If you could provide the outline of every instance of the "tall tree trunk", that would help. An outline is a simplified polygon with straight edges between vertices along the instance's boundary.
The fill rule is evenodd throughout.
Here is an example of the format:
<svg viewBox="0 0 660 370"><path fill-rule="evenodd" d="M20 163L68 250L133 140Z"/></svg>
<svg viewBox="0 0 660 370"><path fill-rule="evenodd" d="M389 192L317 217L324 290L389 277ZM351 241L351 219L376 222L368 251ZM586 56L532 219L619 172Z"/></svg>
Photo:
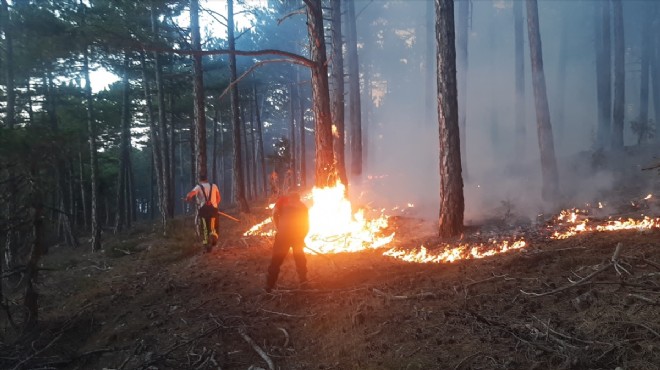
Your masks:
<svg viewBox="0 0 660 370"><path fill-rule="evenodd" d="M296 151L297 147L296 142L296 133L294 101L296 100L294 89L294 87L291 83L289 86L289 100L290 128L289 132L290 140L290 146L291 160L290 164L291 176L291 184L294 184L296 181Z"/></svg>
<svg viewBox="0 0 660 370"><path fill-rule="evenodd" d="M331 31L332 49L330 65L331 65L332 99L332 121L336 129L334 145L334 149L338 172L340 180L345 186L348 186L345 161L345 127L344 72L343 49L343 44L341 24L341 0L331 1Z"/></svg>
<svg viewBox="0 0 660 370"><path fill-rule="evenodd" d="M34 287L38 279L39 264L41 258L44 253L44 242L43 238L44 230L43 222L44 218L44 211L43 196L38 184L38 177L37 170L33 168L31 171L32 178L35 180L32 186L31 193L33 213L33 243L27 263L25 267L26 285L24 300L24 305L28 313L25 322L25 328L29 330L35 328L38 322L38 314L39 310L38 299L38 294Z"/></svg>
<svg viewBox="0 0 660 370"><path fill-rule="evenodd" d="M361 113L360 90L360 79L357 48L357 38L354 0L347 0L346 20L347 28L347 49L349 92L349 119L351 126L350 145L351 143L351 174L359 177L362 173L362 136Z"/></svg>
<svg viewBox="0 0 660 370"><path fill-rule="evenodd" d="M62 212L58 215L60 224L64 227L62 230L65 243L70 246L74 247L78 247L78 242L74 228L73 221L74 217L72 216L73 210L71 207L71 195L68 189L66 180L67 174L65 159L59 155L56 164L57 192L59 196L59 207ZM52 74L49 68L44 76L45 100L45 106L50 127L53 133L59 133L59 127L55 110L55 100Z"/></svg>
<svg viewBox="0 0 660 370"><path fill-rule="evenodd" d="M454 5L453 0L435 0L436 23L437 63L437 86L440 158L440 205L438 229L440 237L452 237L460 235L463 231L464 209L463 181L462 176L458 114L455 37L454 30Z"/></svg>
<svg viewBox="0 0 660 370"><path fill-rule="evenodd" d="M655 126L654 130L655 134L655 143L660 145L660 37L657 36L660 31L660 20L658 20L657 16L660 12L660 7L654 7L654 21L652 26L652 30L654 37L652 41L652 49L651 56L652 60L651 64L653 105L655 117Z"/></svg>
<svg viewBox="0 0 660 370"><path fill-rule="evenodd" d="M262 189L262 193L267 197L268 188L267 184L268 184L264 151L264 146L262 128L262 124L260 114L260 106L258 103L258 97L257 93L256 82L253 86L254 105L257 134L258 145L257 143L257 157L260 165L261 173Z"/></svg>
<svg viewBox="0 0 660 370"><path fill-rule="evenodd" d="M558 181L558 173L554 147L554 143L548 103L546 86L543 65L542 50L539 26L537 0L526 0L527 12L528 34L529 41L532 71L532 78L535 100L535 106L537 118L537 130L541 161L542 179L542 196L544 200L552 201L557 199L559 190Z"/></svg>
<svg viewBox="0 0 660 370"><path fill-rule="evenodd" d="M333 142L328 79L327 63L323 21L322 4L321 0L308 0L306 10L311 59L315 63L311 69L312 77L313 104L315 120L316 159L315 164L315 185L320 188L335 186L338 176L334 161Z"/></svg>
<svg viewBox="0 0 660 370"><path fill-rule="evenodd" d="M163 191L164 187L163 182L165 178L163 175L163 168L162 153L159 134L159 129L156 125L153 111L152 98L144 53L140 54L142 67L143 87L146 110L149 127L149 138L151 145L153 160L154 171L156 178L156 185L158 198L158 202L163 230L165 235L168 215L167 212L167 205L163 201L165 196Z"/></svg>
<svg viewBox="0 0 660 370"><path fill-rule="evenodd" d="M612 0L613 11L614 43L614 99L613 114L612 137L612 149L622 149L624 145L623 136L625 99L625 66L624 55L625 53L624 42L623 9L621 0Z"/></svg>
<svg viewBox="0 0 660 370"><path fill-rule="evenodd" d="M5 126L10 129L13 129L16 122L16 116L15 107L16 97L14 73L13 36L12 23L11 18L6 0L0 0L0 21L4 37L4 69L6 93L6 103ZM5 237L5 262L7 266L13 266L15 261L18 245L16 232L12 230L7 230ZM15 214L17 205L14 197L9 197L4 211L9 219ZM16 194L16 187L12 171L8 169L8 174L9 182L8 186L11 194Z"/></svg>
<svg viewBox="0 0 660 370"><path fill-rule="evenodd" d="M299 74L297 72L296 77L297 85L297 92L299 107L298 111L300 116L300 120L301 124L299 125L300 135L300 169L301 185L303 188L306 187L307 174L306 157L307 159L306 150L306 143L305 120L305 115L304 98L301 93L300 88L300 83L301 83Z"/></svg>
<svg viewBox="0 0 660 370"><path fill-rule="evenodd" d="M594 2L595 12L594 26L596 57L596 69L598 113L597 132L597 149L603 149L609 146L610 142L611 104L611 61L609 1Z"/></svg>
<svg viewBox="0 0 660 370"><path fill-rule="evenodd" d="M648 119L649 99L649 85L650 81L649 74L651 53L653 52L651 26L653 13L650 8L644 16L642 31L641 68L640 89L640 106L639 123L643 133L639 134L639 143L640 145L646 133L646 129L650 128Z"/></svg>
<svg viewBox="0 0 660 370"><path fill-rule="evenodd" d="M218 183L217 172L217 148L218 114L219 114L218 109L214 109L213 124L212 148L212 182L216 184Z"/></svg>
<svg viewBox="0 0 660 370"><path fill-rule="evenodd" d="M93 111L93 99L91 85L89 66L89 48L87 45L83 52L83 71L85 79L85 95L87 115L88 137L90 152L90 179L91 189L90 193L91 227L92 236L91 245L93 251L97 251L101 249L101 230L99 210L99 191L97 145L96 140L96 126Z"/></svg>
<svg viewBox="0 0 660 370"><path fill-rule="evenodd" d="M85 231L89 229L89 226L87 216L89 213L87 207L86 191L85 187L84 176L84 168L83 164L82 149L79 153L79 173L80 189L80 193L82 213L82 218Z"/></svg>
<svg viewBox="0 0 660 370"><path fill-rule="evenodd" d="M424 66L425 84L424 88L425 94L425 117L424 124L428 125L432 125L436 114L434 111L436 103L434 97L434 81L436 70L436 63L435 58L437 57L435 39L435 14L433 1L426 1L426 5L425 26L426 26L425 39L426 43L424 52L425 56ZM365 143L364 154L363 161L368 164L367 157L367 150L369 146L369 141L365 136ZM369 84L365 83L365 88L369 90L369 95L371 95Z"/></svg>
<svg viewBox="0 0 660 370"><path fill-rule="evenodd" d="M252 172L252 193L254 194L254 198L257 199L259 196L257 188L259 183L257 175L257 161L258 155L256 145L256 126L254 116L257 109L256 104L256 98L254 101L255 108L251 109L250 132L251 144L251 148L252 168L251 166Z"/></svg>
<svg viewBox="0 0 660 370"><path fill-rule="evenodd" d="M14 71L13 35L12 22L8 7L7 0L0 0L0 8L1 14L0 21L2 25L2 30L4 34L4 67L6 94L6 105L5 126L9 128L13 128L16 122L15 103L16 105L16 95Z"/></svg>
<svg viewBox="0 0 660 370"><path fill-rule="evenodd" d="M169 93L168 106L169 116L168 123L169 121L168 130L169 132L167 137L168 143L168 151L167 151L169 167L169 191L170 195L168 205L169 203L170 216L174 218L175 212L175 204L176 200L174 196L176 189L176 182L175 178L176 166L175 148L177 144L175 141L175 131L174 108L174 93ZM179 159L181 168L183 166L181 156ZM181 204L185 203L184 199ZM181 145L179 140L179 145Z"/></svg>
<svg viewBox="0 0 660 370"><path fill-rule="evenodd" d="M456 34L457 52L457 57L456 61L457 67L458 93L459 113L458 111L461 152L461 165L464 178L468 178L467 155L466 127L467 101L467 86L468 54L469 14L470 0L458 0L458 25Z"/></svg>
<svg viewBox="0 0 660 370"><path fill-rule="evenodd" d="M523 1L513 1L514 25L515 61L515 133L516 151L523 158L526 151L526 141L525 96L524 40L524 34Z"/></svg>
<svg viewBox="0 0 660 370"><path fill-rule="evenodd" d="M130 87L128 77L129 59L128 54L125 54L123 66L122 89L121 137L120 140L120 157L117 186L116 209L116 213L114 231L116 233L120 232L130 221L130 211L127 206L128 200L126 196L128 192L128 173L130 138L130 117L129 94Z"/></svg>
<svg viewBox="0 0 660 370"><path fill-rule="evenodd" d="M172 202L173 196L171 184L171 170L170 163L166 116L164 93L164 87L161 57L160 52L154 51L155 71L155 76L157 93L158 113L158 133L160 146L162 167L161 173L163 177L161 181L162 189L162 198L160 201L161 206L166 210L166 216L163 220L163 236L167 233L169 218L173 217L173 204ZM152 1L151 10L151 20L152 32L155 38L159 40L159 25L156 16L154 1Z"/></svg>
<svg viewBox="0 0 660 370"><path fill-rule="evenodd" d="M194 108L194 115L196 123L196 165L198 177L207 178L206 130L205 105L202 58L201 54L195 53L193 56L193 87L195 103ZM190 0L190 16L192 40L192 49L196 51L201 51L201 40L199 26L199 0Z"/></svg>
<svg viewBox="0 0 660 370"><path fill-rule="evenodd" d="M245 109L242 109L241 112L242 121L244 125L242 132L243 147L244 163L244 172L246 175L246 182L245 186L247 199L252 201L252 195L250 189L252 181L250 169L250 159L248 143L247 138L248 134L247 127L247 121L245 118Z"/></svg>
<svg viewBox="0 0 660 370"><path fill-rule="evenodd" d="M240 140L241 136L241 128L239 104L238 86L236 82L237 77L236 64L236 56L233 54L229 54L230 83L232 86L230 90L230 102L231 106L233 135L232 137L233 149L233 190L235 198L234 200L239 206L240 211L249 213L249 207L246 198L246 194L245 179L243 169L242 149ZM234 25L233 0L228 0L228 44L230 52L235 50Z"/></svg>

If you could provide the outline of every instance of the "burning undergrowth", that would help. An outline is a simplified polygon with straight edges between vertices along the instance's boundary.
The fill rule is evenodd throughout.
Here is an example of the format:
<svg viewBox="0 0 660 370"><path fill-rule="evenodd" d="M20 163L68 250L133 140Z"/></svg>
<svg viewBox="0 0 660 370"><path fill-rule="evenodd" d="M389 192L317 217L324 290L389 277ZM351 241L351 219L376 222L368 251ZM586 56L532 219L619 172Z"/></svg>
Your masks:
<svg viewBox="0 0 660 370"><path fill-rule="evenodd" d="M642 199L630 202L636 212L625 217L605 216L607 206L602 202L597 202L593 205L587 204L584 208L563 210L546 221L542 221L542 214L536 224L520 225L488 230L487 225L475 228L458 240L449 242L434 238L413 246L403 244L411 241L397 240L398 246L392 246L395 236L397 217L390 217L383 208L379 210L362 208L354 212L351 203L345 196L345 187L339 183L334 187L321 189L315 188L304 199L310 206L310 232L306 240L308 252L316 254L327 254L351 252L387 248L382 254L405 262L418 263L449 263L461 260L483 258L514 251L523 250L530 245L529 239L547 240L552 239L566 239L585 232L608 232L622 230L635 230L640 231L660 228L660 218L654 218L642 213L654 199L650 194ZM267 218L244 233L244 236L274 236L274 231L271 218ZM411 203L404 207L397 207L390 212L397 213L414 208Z"/></svg>

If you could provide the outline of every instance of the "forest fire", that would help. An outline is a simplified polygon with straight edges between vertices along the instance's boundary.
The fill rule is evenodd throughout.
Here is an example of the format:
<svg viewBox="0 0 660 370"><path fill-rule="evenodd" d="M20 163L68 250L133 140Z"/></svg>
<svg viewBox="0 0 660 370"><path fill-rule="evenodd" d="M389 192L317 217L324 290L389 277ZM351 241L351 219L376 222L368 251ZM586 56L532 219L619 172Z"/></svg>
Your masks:
<svg viewBox="0 0 660 370"><path fill-rule="evenodd" d="M589 213L585 210L573 209L571 210L563 210L556 219L556 224L554 228L561 227L567 227L567 229L554 231L552 235L552 239L565 239L584 232L596 232L626 230L636 230L641 231L656 228L660 228L660 218L653 218L646 216L640 219L626 218L612 219L597 221L599 220L591 220L587 217ZM646 199L651 199L648 195Z"/></svg>
<svg viewBox="0 0 660 370"><path fill-rule="evenodd" d="M367 219L362 208L353 214L350 201L344 197L345 189L344 184L338 183L335 187L321 188L313 188L311 195L312 204L309 210L310 226L310 231L306 239L307 248L309 252L326 254L348 252L355 252L364 250L381 248L392 241L394 233L383 235L383 231L388 225L388 217L382 214L373 219ZM272 219L269 218L249 229L244 235L273 236Z"/></svg>
<svg viewBox="0 0 660 370"><path fill-rule="evenodd" d="M422 245L419 250L410 251L394 248L387 251L382 255L388 256L408 262L423 263L450 263L458 260L473 259L479 259L514 250L525 248L527 244L523 239L512 241L505 240L501 241L492 240L490 244L479 243L475 244L467 243L461 244L454 246L447 244L442 248L431 251Z"/></svg>

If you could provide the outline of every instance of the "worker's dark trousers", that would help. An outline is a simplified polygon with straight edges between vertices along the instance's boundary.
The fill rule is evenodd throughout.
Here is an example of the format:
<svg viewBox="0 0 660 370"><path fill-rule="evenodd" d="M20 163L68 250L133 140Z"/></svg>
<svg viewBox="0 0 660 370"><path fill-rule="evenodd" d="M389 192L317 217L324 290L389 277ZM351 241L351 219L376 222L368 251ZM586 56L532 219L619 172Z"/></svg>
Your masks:
<svg viewBox="0 0 660 370"><path fill-rule="evenodd" d="M273 249L273 253L270 265L268 269L267 287L272 289L277 281L281 265L288 254L289 248L293 248L293 255L299 279L301 283L307 282L307 275L306 260L304 252L304 236L287 235L284 233L276 233Z"/></svg>

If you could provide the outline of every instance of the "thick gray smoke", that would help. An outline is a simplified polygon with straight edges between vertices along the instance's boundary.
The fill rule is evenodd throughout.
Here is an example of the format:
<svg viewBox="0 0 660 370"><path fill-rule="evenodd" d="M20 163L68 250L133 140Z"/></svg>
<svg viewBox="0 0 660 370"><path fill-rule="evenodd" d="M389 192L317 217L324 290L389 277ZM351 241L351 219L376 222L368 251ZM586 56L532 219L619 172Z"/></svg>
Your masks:
<svg viewBox="0 0 660 370"><path fill-rule="evenodd" d="M487 218L499 217L509 211L533 221L538 214L596 200L616 184L614 172L596 168L597 158L589 153L595 146L597 121L594 28L594 1L539 1L539 12L546 82L563 200L558 204L545 204L541 199L541 174L526 22L524 27L525 39L525 118L526 131L523 148L515 139L514 40L512 1L472 1L468 44L467 111L467 175L464 171L465 186L466 224L477 223ZM403 206L414 202L417 216L437 218L439 208L438 129L435 95L431 96L432 111L427 110L426 79L432 78L432 94L435 94L435 74L426 76L427 31L425 25L429 8L426 1L358 1L355 8L361 11L358 21L361 64L374 79L369 81L371 100L363 93L363 123L369 140L365 176L353 189L361 192L363 201L381 204L385 207ZM625 1L627 54L626 73L627 92L625 141L628 146L636 143L629 122L637 117L639 101L639 53L640 27L634 22L634 15L643 11L646 1Z"/></svg>

